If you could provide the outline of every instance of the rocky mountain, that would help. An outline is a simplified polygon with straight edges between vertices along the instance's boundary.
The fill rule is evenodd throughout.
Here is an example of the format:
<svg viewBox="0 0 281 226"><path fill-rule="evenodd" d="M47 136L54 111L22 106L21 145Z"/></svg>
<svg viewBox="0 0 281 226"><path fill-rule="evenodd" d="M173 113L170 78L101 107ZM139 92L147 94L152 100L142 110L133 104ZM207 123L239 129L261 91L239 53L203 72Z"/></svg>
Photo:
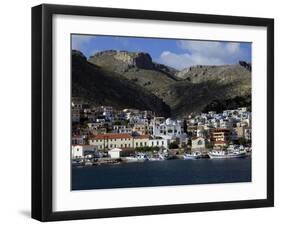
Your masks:
<svg viewBox="0 0 281 226"><path fill-rule="evenodd" d="M232 80L242 79L242 80L246 78L250 79L250 73L249 69L239 64L234 65L211 66L198 65L187 68L180 71L175 74L179 79L193 81L191 82L196 83L209 80L221 80L219 81L225 80L228 82Z"/></svg>
<svg viewBox="0 0 281 226"><path fill-rule="evenodd" d="M113 105L133 107L142 109L146 108L167 115L171 113L172 116L183 116L191 112L197 112L209 110L218 110L245 105L251 107L251 65L245 62L241 61L235 65L209 66L198 65L179 71L167 66L153 62L151 56L147 53L109 50L97 53L87 60L81 52L73 51L72 65L73 69L72 77L75 91L75 95L84 97L90 99L98 104L109 104Z"/></svg>
<svg viewBox="0 0 281 226"><path fill-rule="evenodd" d="M127 108L149 109L157 113L156 114L168 116L170 115L170 108L159 98L142 87L114 72L88 62L85 56L80 51L72 50L72 97L78 97L95 105L111 105L118 109Z"/></svg>
<svg viewBox="0 0 281 226"><path fill-rule="evenodd" d="M105 50L107 51L102 51L95 54L89 58L89 62L90 62L96 65L102 66L106 66L110 70L123 74L129 71L134 71L140 69L148 70L152 70L164 73L173 77L177 70L173 68L166 66L162 64L154 63L151 57L148 53L140 52L117 51L115 50Z"/></svg>

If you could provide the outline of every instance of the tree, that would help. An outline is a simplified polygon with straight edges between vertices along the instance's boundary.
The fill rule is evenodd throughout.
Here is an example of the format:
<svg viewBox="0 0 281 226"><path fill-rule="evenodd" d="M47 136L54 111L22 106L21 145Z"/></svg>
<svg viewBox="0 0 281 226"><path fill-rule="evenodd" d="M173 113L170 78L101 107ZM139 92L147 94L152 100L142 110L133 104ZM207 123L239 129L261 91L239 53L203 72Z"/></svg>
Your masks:
<svg viewBox="0 0 281 226"><path fill-rule="evenodd" d="M212 149L213 147L214 146L210 143L208 143L205 145L207 149Z"/></svg>
<svg viewBox="0 0 281 226"><path fill-rule="evenodd" d="M244 138L242 137L238 139L238 143L241 145L243 145L243 146L247 144L247 140Z"/></svg>
<svg viewBox="0 0 281 226"><path fill-rule="evenodd" d="M169 144L169 149L175 149L179 148L178 144L175 142L173 142Z"/></svg>

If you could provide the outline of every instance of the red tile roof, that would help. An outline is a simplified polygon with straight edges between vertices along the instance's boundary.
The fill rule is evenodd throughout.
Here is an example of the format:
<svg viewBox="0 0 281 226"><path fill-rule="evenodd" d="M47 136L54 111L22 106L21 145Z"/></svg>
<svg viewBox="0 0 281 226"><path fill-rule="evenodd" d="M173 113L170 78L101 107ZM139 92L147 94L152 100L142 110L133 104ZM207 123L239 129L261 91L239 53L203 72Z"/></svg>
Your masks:
<svg viewBox="0 0 281 226"><path fill-rule="evenodd" d="M108 133L106 134L97 134L94 138L95 140L102 139L119 139L130 138L128 139L132 138L132 136L128 134L120 134L112 133Z"/></svg>
<svg viewBox="0 0 281 226"><path fill-rule="evenodd" d="M150 135L141 135L134 137L134 139L149 139L150 137Z"/></svg>
<svg viewBox="0 0 281 226"><path fill-rule="evenodd" d="M219 140L214 142L216 144L227 144L227 141L223 141Z"/></svg>

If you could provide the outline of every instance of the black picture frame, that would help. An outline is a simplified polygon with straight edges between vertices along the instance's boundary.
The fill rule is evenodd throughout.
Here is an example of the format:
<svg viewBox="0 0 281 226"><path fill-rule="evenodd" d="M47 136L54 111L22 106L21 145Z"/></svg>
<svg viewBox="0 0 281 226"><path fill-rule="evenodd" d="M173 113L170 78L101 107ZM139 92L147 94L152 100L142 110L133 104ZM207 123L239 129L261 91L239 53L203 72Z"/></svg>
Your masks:
<svg viewBox="0 0 281 226"><path fill-rule="evenodd" d="M32 218L42 221L73 220L75 219L98 218L130 216L140 215L161 214L201 211L237 209L247 208L268 207L274 206L274 94L274 20L265 18L209 15L169 12L136 10L126 9L55 5L43 4L32 8ZM210 202L206 203L184 204L177 204L123 208L96 209L94 210L79 210L56 212L52 210L52 130L52 49L52 19L54 14L105 17L173 21L235 25L260 26L267 28L267 151L267 198L263 199L240 201Z"/></svg>

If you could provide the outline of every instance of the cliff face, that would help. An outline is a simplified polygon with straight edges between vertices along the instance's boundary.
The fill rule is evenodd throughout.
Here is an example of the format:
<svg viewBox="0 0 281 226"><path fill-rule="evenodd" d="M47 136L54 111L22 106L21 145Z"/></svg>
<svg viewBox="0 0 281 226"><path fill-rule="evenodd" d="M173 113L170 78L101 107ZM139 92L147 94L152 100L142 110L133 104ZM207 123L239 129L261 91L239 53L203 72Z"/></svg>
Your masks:
<svg viewBox="0 0 281 226"><path fill-rule="evenodd" d="M96 55L91 56L88 61L94 64L107 67L110 70L120 73L124 73L129 71L132 70L144 69L145 70L155 70L173 75L174 74L176 70L161 64L155 64L152 60L151 56L147 53L141 52L115 51L117 50L106 50L108 51L104 51L94 54Z"/></svg>
<svg viewBox="0 0 281 226"><path fill-rule="evenodd" d="M124 52L120 51L122 52L117 52L114 56L114 58L123 62L129 66L127 67L135 67L143 69L153 69L154 67L154 65L151 58L149 54L140 52L138 53L132 53Z"/></svg>

